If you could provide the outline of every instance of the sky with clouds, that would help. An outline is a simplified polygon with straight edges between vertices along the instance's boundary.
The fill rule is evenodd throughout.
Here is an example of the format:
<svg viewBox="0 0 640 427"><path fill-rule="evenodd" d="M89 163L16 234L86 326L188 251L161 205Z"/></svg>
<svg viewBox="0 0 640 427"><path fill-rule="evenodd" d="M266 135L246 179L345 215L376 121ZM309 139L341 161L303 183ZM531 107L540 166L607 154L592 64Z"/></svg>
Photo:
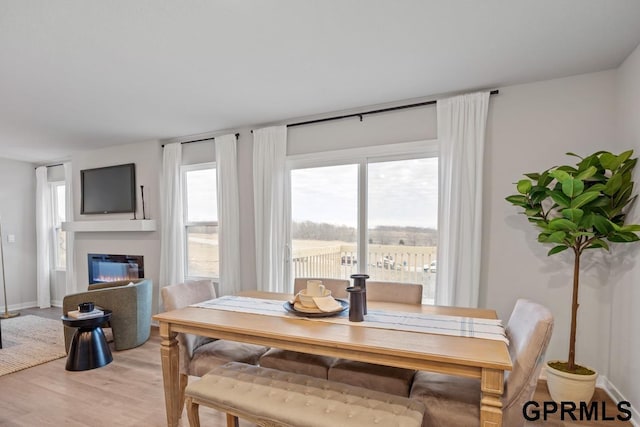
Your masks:
<svg viewBox="0 0 640 427"><path fill-rule="evenodd" d="M370 163L368 167L368 176L369 228L384 225L411 226L437 228L438 179L437 158L427 158ZM357 165L342 165L336 166L302 169L292 171L292 219L297 222L302 221L322 222L355 227L357 219Z"/></svg>

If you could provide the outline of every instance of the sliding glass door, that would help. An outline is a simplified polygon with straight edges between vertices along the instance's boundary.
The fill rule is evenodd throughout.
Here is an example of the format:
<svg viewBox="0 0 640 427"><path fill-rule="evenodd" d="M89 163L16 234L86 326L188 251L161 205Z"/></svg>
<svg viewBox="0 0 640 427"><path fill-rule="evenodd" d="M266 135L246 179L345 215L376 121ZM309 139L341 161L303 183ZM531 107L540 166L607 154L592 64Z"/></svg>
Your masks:
<svg viewBox="0 0 640 427"><path fill-rule="evenodd" d="M433 302L437 269L438 160L434 152L425 152L371 156L366 155L332 159L326 153L319 160L308 158L301 162L290 162L291 216L290 277L306 277L348 278L355 273L367 273L374 280L424 284L424 302Z"/></svg>

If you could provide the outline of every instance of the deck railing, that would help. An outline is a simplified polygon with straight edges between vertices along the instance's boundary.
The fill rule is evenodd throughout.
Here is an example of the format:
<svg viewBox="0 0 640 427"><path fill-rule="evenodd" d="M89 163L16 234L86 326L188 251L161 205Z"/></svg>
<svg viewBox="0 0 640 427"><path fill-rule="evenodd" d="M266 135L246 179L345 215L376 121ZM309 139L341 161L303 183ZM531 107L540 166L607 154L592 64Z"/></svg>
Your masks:
<svg viewBox="0 0 640 427"><path fill-rule="evenodd" d="M435 288L435 277L436 271L431 271L430 265L436 258L437 247L394 245L368 245L367 258L367 269L362 268L358 263L356 245L343 244L339 245L312 248L294 249L292 253L292 269L294 277L320 277L349 279L351 275L365 270L372 280L417 283L423 283L425 300L433 299Z"/></svg>

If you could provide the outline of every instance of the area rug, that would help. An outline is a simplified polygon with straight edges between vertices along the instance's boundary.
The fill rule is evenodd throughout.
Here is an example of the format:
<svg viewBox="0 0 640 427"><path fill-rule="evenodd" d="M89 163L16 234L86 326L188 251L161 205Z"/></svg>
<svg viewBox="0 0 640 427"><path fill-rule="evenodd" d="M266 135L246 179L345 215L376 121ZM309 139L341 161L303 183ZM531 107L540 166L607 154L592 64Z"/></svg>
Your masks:
<svg viewBox="0 0 640 427"><path fill-rule="evenodd" d="M64 341L63 325L61 321L30 315L26 315L8 319L2 319L0 325L2 329L2 349L0 349L0 376L21 370L66 356Z"/></svg>

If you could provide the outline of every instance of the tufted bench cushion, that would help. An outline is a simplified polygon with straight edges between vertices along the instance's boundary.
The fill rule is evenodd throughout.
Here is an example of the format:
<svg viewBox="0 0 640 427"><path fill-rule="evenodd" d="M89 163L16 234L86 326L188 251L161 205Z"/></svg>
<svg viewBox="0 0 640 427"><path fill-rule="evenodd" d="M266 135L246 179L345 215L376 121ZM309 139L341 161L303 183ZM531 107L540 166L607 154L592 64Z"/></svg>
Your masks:
<svg viewBox="0 0 640 427"><path fill-rule="evenodd" d="M421 402L402 397L308 376L234 362L230 362L211 371L199 380L189 384L186 390L187 408L191 427L199 427L198 405L208 406L229 414L227 420L232 426L229 416L247 419L262 426L316 427L337 426L362 427L380 426L385 427L421 427L425 407Z"/></svg>

